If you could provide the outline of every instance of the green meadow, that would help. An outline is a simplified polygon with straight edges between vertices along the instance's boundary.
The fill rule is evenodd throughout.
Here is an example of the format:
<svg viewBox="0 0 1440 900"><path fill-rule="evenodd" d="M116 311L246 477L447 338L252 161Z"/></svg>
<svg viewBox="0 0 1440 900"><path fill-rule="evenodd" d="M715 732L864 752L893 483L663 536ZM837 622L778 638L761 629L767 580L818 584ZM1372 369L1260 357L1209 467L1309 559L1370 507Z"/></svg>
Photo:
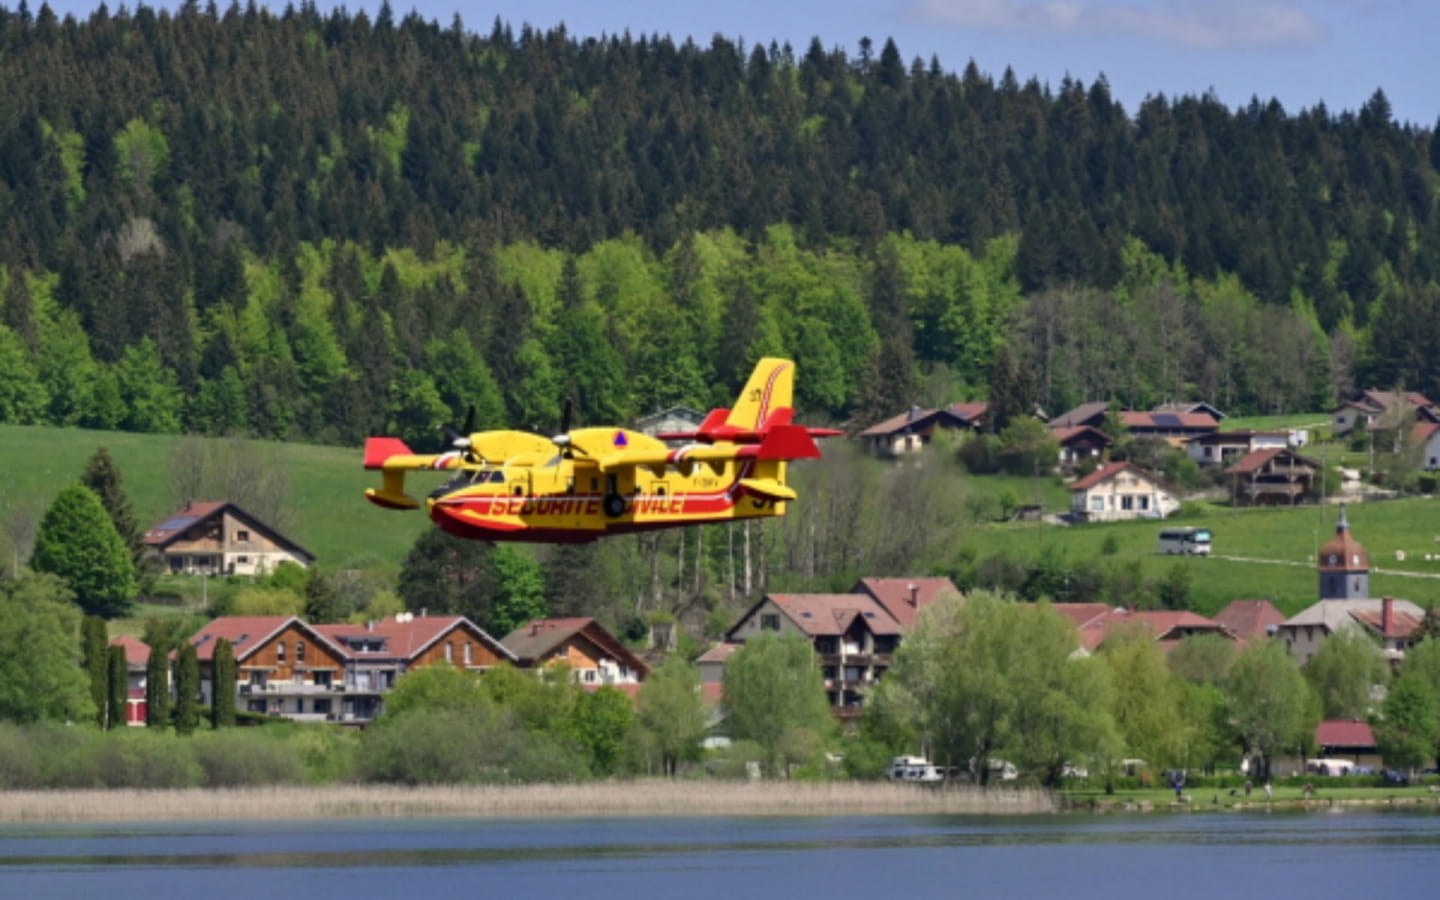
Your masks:
<svg viewBox="0 0 1440 900"><path fill-rule="evenodd" d="M395 568L429 521L422 512L388 512L366 501L363 489L379 482L378 474L363 471L361 449L259 441L240 441L240 448L286 470L289 488L284 533L312 553L326 569ZM0 524L18 508L26 509L37 523L59 489L78 480L89 457L101 446L107 447L123 475L125 488L144 529L159 523L186 499L173 496L170 474L173 454L185 437L0 424ZM415 478L416 489L426 491L437 476ZM217 497L194 497L196 501L226 499Z"/></svg>

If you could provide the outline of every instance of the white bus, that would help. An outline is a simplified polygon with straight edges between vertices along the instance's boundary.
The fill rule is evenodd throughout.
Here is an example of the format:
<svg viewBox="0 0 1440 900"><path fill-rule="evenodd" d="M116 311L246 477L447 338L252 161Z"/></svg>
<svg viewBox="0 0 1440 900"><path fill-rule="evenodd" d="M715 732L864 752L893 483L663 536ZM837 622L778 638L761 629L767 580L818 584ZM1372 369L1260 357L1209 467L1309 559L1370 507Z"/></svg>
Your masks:
<svg viewBox="0 0 1440 900"><path fill-rule="evenodd" d="M926 782L939 782L943 777L937 768L924 757L907 756L893 757L890 778L897 781Z"/></svg>
<svg viewBox="0 0 1440 900"><path fill-rule="evenodd" d="M1211 554L1212 536L1209 529L1192 527L1161 529L1159 533L1157 552L1163 554L1206 555Z"/></svg>

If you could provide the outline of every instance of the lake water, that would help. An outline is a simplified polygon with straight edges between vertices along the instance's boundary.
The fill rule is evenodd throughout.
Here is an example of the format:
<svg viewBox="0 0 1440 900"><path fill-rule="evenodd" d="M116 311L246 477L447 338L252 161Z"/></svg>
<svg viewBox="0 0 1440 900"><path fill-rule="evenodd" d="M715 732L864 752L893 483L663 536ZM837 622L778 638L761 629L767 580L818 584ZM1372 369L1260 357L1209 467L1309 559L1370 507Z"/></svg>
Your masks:
<svg viewBox="0 0 1440 900"><path fill-rule="evenodd" d="M1238 897L1333 898L1429 896L1440 870L1440 814L1349 810L1342 813L1153 814L1136 816L747 818L536 820L382 820L314 822L0 826L0 898L103 898L121 900L306 898L310 900L418 900L434 896L584 900L664 898L889 898L972 897L1232 900Z"/></svg>

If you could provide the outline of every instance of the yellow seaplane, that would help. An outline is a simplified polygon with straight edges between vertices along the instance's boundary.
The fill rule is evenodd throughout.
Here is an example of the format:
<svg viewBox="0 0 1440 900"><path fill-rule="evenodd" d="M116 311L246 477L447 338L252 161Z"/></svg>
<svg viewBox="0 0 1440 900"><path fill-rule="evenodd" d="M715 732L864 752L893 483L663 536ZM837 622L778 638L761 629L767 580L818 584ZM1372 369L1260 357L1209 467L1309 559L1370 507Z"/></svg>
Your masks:
<svg viewBox="0 0 1440 900"><path fill-rule="evenodd" d="M788 462L821 456L814 439L842 433L793 423L794 363L786 359L764 358L758 362L733 409L713 409L696 431L650 435L620 427L585 427L551 437L512 429L464 433L447 429L453 449L437 455L416 454L398 437L370 437L365 443L364 466L382 471L382 487L366 489L366 498L387 509L418 509L421 502L404 493L404 479L410 471L449 471L451 478L429 494L424 506L440 528L459 537L492 541L587 542L606 535L782 515L798 494L785 482Z"/></svg>

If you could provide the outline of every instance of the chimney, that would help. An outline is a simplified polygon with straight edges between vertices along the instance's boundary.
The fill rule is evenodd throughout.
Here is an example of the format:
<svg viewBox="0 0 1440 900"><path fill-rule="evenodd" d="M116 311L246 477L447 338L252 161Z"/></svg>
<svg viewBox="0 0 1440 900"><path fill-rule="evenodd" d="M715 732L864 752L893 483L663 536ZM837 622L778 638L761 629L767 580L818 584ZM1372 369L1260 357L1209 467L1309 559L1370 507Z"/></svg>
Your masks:
<svg viewBox="0 0 1440 900"><path fill-rule="evenodd" d="M373 632L375 629L376 622L373 620L367 620L365 625L367 632Z"/></svg>
<svg viewBox="0 0 1440 900"><path fill-rule="evenodd" d="M920 417L923 410L918 406L912 406L908 414L908 421L912 421Z"/></svg>
<svg viewBox="0 0 1440 900"><path fill-rule="evenodd" d="M1393 598L1386 597L1382 600L1381 619L1381 631L1382 637L1388 636L1392 619Z"/></svg>
<svg viewBox="0 0 1440 900"><path fill-rule="evenodd" d="M428 608L422 608L419 614L422 618L426 617L428 613Z"/></svg>
<svg viewBox="0 0 1440 900"><path fill-rule="evenodd" d="M918 585L913 582L908 583L909 597L909 603L914 608L918 608Z"/></svg>

